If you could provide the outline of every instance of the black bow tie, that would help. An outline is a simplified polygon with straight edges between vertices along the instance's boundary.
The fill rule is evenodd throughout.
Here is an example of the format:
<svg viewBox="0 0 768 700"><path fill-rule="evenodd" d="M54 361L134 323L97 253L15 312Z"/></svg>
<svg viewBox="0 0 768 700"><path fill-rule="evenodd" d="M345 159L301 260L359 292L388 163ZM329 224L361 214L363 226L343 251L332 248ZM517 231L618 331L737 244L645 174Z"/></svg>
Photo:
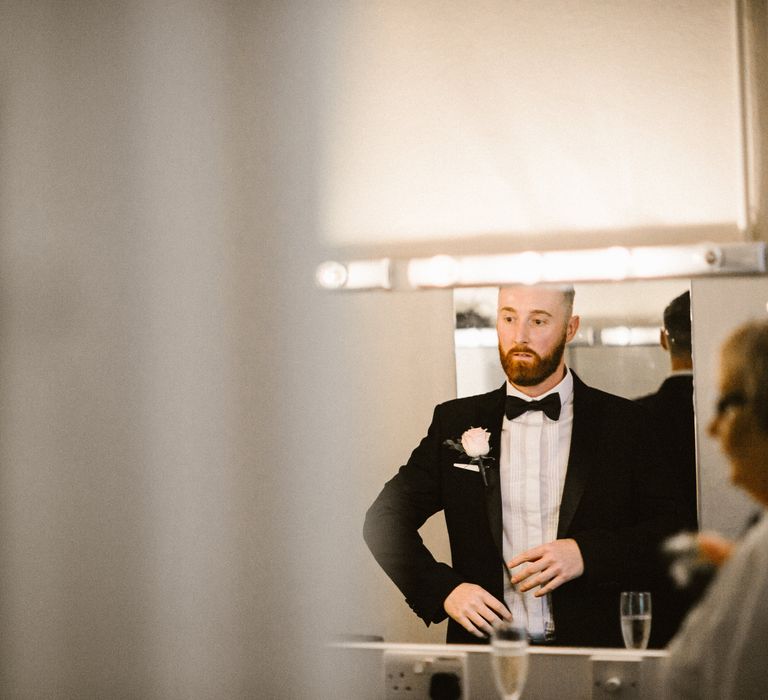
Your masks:
<svg viewBox="0 0 768 700"><path fill-rule="evenodd" d="M514 419L526 412L538 410L543 411L546 416L552 420L558 420L560 415L561 406L559 393L555 392L546 396L540 400L527 401L521 398L514 396L507 396L505 409L506 417L510 420Z"/></svg>

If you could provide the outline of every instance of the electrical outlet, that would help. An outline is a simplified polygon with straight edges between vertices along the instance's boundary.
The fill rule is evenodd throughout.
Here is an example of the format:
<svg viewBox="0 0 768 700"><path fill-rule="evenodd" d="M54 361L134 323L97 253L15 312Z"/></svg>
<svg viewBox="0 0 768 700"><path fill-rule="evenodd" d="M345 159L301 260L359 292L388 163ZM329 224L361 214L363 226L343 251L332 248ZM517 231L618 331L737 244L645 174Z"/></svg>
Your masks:
<svg viewBox="0 0 768 700"><path fill-rule="evenodd" d="M621 695L622 700L637 700L640 696L640 677L642 658L638 657L625 658L592 656L591 662L593 686L592 699L596 700L612 698Z"/></svg>
<svg viewBox="0 0 768 700"><path fill-rule="evenodd" d="M426 699L430 697L430 688L433 683L456 688L458 693L455 697L465 699L469 697L467 667L467 656L465 652L427 654L422 651L404 651L386 650L383 655L385 694L385 700Z"/></svg>

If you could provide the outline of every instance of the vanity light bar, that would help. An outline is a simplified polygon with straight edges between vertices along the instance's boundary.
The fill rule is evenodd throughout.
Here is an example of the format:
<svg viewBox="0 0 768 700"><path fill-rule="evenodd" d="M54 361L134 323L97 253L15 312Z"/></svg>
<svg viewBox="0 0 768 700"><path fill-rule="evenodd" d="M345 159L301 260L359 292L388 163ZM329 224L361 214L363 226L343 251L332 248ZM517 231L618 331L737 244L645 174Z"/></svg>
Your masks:
<svg viewBox="0 0 768 700"><path fill-rule="evenodd" d="M594 282L639 279L684 278L715 275L762 274L766 272L766 242L630 247L535 252L531 251L508 254L458 256L438 255L433 257L396 261L387 258L341 262L328 261L317 266L316 281L321 288L359 290L404 288L441 288L545 283Z"/></svg>
<svg viewBox="0 0 768 700"><path fill-rule="evenodd" d="M526 252L518 254L456 257L441 256L409 260L407 274L410 284L416 288L498 285L517 283L529 284L542 283L615 281L622 280L705 276L719 274L765 273L766 269L765 243L760 242L741 244L704 244L677 246L629 247L541 252Z"/></svg>
<svg viewBox="0 0 768 700"><path fill-rule="evenodd" d="M351 261L343 263L332 261L325 262L316 267L315 280L319 287L330 290L339 289L359 290L392 289L391 274L391 261L387 258L380 259Z"/></svg>
<svg viewBox="0 0 768 700"><path fill-rule="evenodd" d="M657 347L659 344L659 326L616 326L602 328L599 333L601 346L646 346Z"/></svg>

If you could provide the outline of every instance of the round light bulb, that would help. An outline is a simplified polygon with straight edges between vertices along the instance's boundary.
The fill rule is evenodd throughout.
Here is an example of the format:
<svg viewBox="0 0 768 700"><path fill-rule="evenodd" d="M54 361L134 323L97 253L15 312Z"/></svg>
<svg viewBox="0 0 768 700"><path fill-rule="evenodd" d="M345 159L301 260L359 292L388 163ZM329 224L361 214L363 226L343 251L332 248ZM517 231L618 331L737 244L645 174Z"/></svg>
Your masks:
<svg viewBox="0 0 768 700"><path fill-rule="evenodd" d="M340 263L333 261L327 261L317 266L315 277L316 281L319 286L325 289L338 289L344 286L348 278L348 272L346 266Z"/></svg>

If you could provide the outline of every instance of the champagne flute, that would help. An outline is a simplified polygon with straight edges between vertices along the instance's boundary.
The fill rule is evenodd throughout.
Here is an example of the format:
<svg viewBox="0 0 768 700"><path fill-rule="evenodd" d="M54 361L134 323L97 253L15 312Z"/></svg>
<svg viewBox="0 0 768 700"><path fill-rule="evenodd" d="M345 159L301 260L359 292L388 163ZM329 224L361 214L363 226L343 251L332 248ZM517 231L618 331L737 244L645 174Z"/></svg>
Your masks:
<svg viewBox="0 0 768 700"><path fill-rule="evenodd" d="M528 667L528 641L527 632L524 626L513 621L499 620L494 625L491 637L492 649L492 665L497 689L504 700L518 700L526 683Z"/></svg>
<svg viewBox="0 0 768 700"><path fill-rule="evenodd" d="M620 602L621 629L626 649L645 649L648 643L651 627L651 592L622 592Z"/></svg>

